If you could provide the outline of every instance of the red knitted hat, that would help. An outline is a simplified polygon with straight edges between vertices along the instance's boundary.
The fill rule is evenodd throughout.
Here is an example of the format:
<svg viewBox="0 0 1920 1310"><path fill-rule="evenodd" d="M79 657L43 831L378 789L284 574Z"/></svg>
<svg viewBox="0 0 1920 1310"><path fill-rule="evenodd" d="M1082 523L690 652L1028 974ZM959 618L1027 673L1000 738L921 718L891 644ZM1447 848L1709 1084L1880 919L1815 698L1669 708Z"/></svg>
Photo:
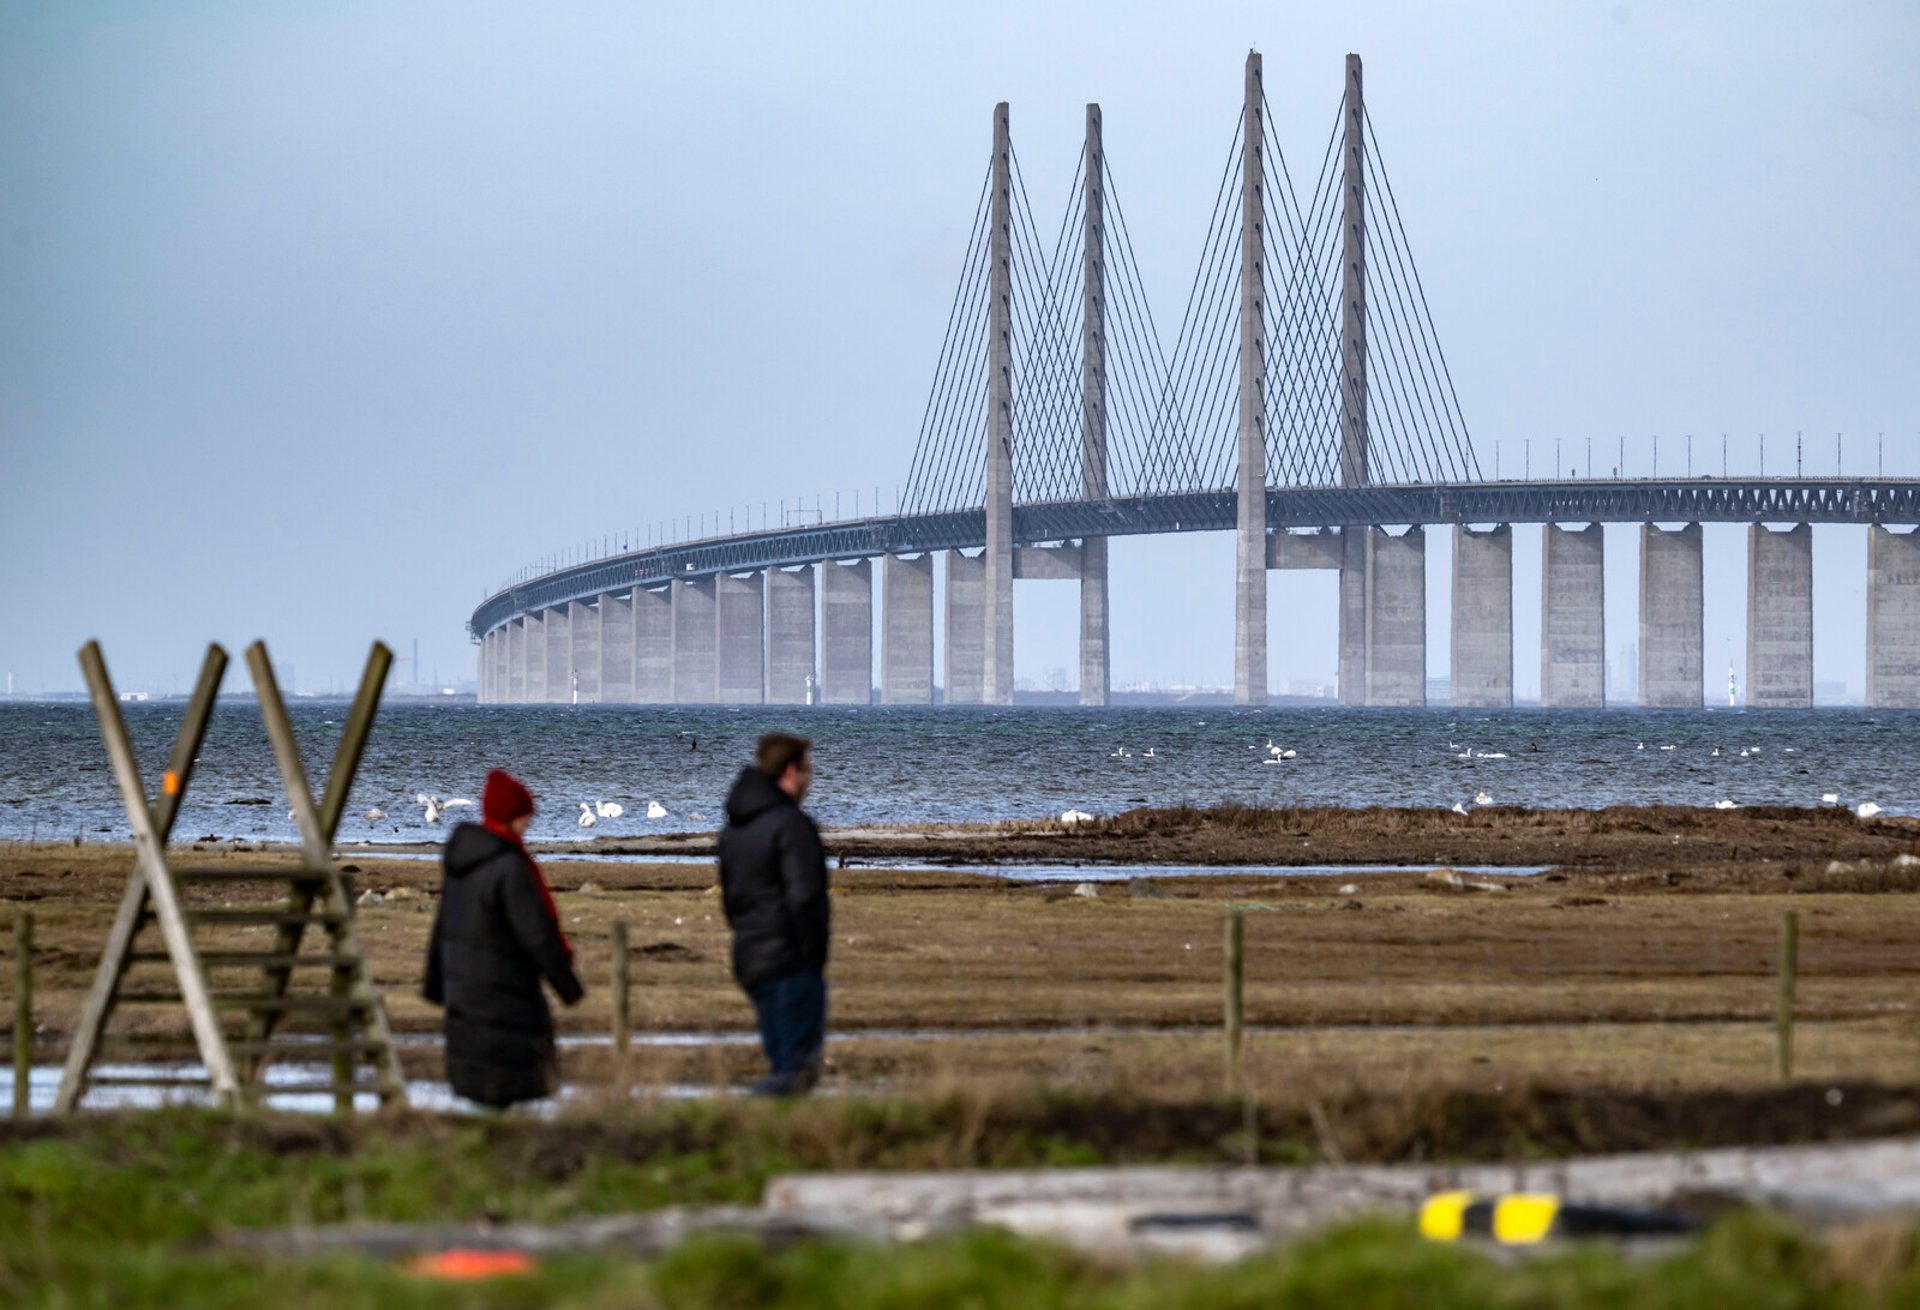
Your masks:
<svg viewBox="0 0 1920 1310"><path fill-rule="evenodd" d="M482 815L487 822L504 826L523 816L534 814L536 806L530 791L518 780L503 770L495 769L488 772L482 797Z"/></svg>

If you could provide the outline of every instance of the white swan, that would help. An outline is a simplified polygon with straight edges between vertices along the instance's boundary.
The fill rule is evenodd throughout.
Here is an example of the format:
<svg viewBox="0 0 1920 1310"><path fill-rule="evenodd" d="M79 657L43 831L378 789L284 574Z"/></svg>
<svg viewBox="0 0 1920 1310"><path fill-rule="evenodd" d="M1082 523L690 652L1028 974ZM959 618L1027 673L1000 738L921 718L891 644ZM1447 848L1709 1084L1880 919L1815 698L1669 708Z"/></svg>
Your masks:
<svg viewBox="0 0 1920 1310"><path fill-rule="evenodd" d="M1452 812L1463 816L1469 813L1464 804L1457 802L1451 808Z"/></svg>
<svg viewBox="0 0 1920 1310"><path fill-rule="evenodd" d="M668 811L658 800L653 800L648 803L646 815L650 819L659 819L668 817Z"/></svg>
<svg viewBox="0 0 1920 1310"><path fill-rule="evenodd" d="M388 817L385 811L377 807L373 807L365 812L364 817L368 822L378 822L384 820Z"/></svg>
<svg viewBox="0 0 1920 1310"><path fill-rule="evenodd" d="M1839 799L1838 794L1834 792L1821 793L1820 799L1821 805L1827 807L1837 806Z"/></svg>
<svg viewBox="0 0 1920 1310"><path fill-rule="evenodd" d="M612 819L621 817L624 813L624 807L616 802L601 801L595 803L594 809L598 817Z"/></svg>
<svg viewBox="0 0 1920 1310"><path fill-rule="evenodd" d="M443 803L440 808L444 811L456 808L473 808L476 802L467 798L454 798Z"/></svg>
<svg viewBox="0 0 1920 1310"><path fill-rule="evenodd" d="M1876 802L1867 801L1859 804L1855 809L1856 816L1861 819L1871 819L1882 812L1882 808Z"/></svg>
<svg viewBox="0 0 1920 1310"><path fill-rule="evenodd" d="M1075 808L1070 808L1061 814L1059 820L1063 825L1075 825L1087 823L1094 821L1093 815Z"/></svg>
<svg viewBox="0 0 1920 1310"><path fill-rule="evenodd" d="M1717 810L1730 810L1739 808L1738 804L1728 799L1724 799L1716 801L1713 808Z"/></svg>
<svg viewBox="0 0 1920 1310"><path fill-rule="evenodd" d="M1157 758L1156 749L1151 747L1142 753L1141 758Z"/></svg>
<svg viewBox="0 0 1920 1310"><path fill-rule="evenodd" d="M440 821L442 809L441 801L434 797L428 797L425 803L424 821L429 824L436 824Z"/></svg>
<svg viewBox="0 0 1920 1310"><path fill-rule="evenodd" d="M1481 752L1477 758L1489 760L1504 760L1508 758L1507 752Z"/></svg>
<svg viewBox="0 0 1920 1310"><path fill-rule="evenodd" d="M583 828L592 828L595 824L596 818L590 806L585 802L579 802L580 813L577 821L579 826Z"/></svg>
<svg viewBox="0 0 1920 1310"><path fill-rule="evenodd" d="M1474 797L1474 804L1478 806L1487 806L1493 804L1493 796L1484 790L1480 790Z"/></svg>

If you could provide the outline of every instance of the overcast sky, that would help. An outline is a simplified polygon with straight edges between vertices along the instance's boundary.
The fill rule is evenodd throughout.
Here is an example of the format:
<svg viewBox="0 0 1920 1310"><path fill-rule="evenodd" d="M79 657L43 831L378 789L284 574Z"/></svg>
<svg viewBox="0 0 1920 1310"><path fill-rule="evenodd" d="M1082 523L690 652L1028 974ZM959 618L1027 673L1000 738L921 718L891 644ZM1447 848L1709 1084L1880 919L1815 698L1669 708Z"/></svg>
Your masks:
<svg viewBox="0 0 1920 1310"><path fill-rule="evenodd" d="M306 690L353 681L370 638L420 643L422 673L472 675L465 618L515 567L571 544L697 511L863 491L904 482L1002 98L1037 210L1061 212L1089 99L1103 103L1108 156L1163 329L1185 296L1234 122L1245 50L1259 47L1277 136L1298 169L1317 165L1349 50L1364 55L1369 108L1481 463L1512 474L1528 439L1536 473L1594 443L1643 473L1657 432L1666 472L1695 433L1697 465L1753 469L1764 430L1770 472L1787 471L1799 429L1809 473L1831 472L1842 432L1847 472L1872 472L1880 432L1888 474L1920 475L1920 408L1911 382L1920 335L1920 9L1905 4L1041 5L916 5L34 4L0 5L0 665L25 692L78 686L74 647L100 636L122 686L185 689L208 638L238 647L263 634ZM1229 534L1121 540L1113 548L1114 681L1231 682L1232 548ZM1816 677L1862 684L1864 535L1818 530ZM1273 679L1332 679L1335 617L1332 576L1273 573ZM1744 659L1744 536L1708 529L1707 681ZM1076 665L1071 584L1017 586L1017 673ZM1516 686L1538 687L1538 527L1524 527L1516 555ZM1636 530L1609 529L1608 647L1634 637ZM1430 532L1429 665L1447 668L1445 533Z"/></svg>

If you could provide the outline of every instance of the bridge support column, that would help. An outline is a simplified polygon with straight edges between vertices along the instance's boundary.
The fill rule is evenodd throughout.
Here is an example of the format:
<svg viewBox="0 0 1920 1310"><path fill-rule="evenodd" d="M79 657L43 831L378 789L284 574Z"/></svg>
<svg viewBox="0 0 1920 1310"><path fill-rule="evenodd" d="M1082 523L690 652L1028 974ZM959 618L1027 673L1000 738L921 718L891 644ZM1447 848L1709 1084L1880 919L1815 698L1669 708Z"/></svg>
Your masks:
<svg viewBox="0 0 1920 1310"><path fill-rule="evenodd" d="M1380 527L1368 529L1366 586L1367 598L1367 705L1390 707L1423 707L1425 703L1426 655L1425 634L1425 568L1424 529L1417 524L1398 537Z"/></svg>
<svg viewBox="0 0 1920 1310"><path fill-rule="evenodd" d="M1876 523L1868 528L1868 562L1866 703L1873 708L1920 708L1920 529L1896 532Z"/></svg>
<svg viewBox="0 0 1920 1310"><path fill-rule="evenodd" d="M505 699L506 665L506 629L504 625L488 633L483 649L483 661L486 669L485 690L487 704L497 704Z"/></svg>
<svg viewBox="0 0 1920 1310"><path fill-rule="evenodd" d="M1650 523L1641 526L1639 667L1637 671L1641 705L1660 708L1700 708L1704 702L1704 613L1702 528L1697 522L1670 532Z"/></svg>
<svg viewBox="0 0 1920 1310"><path fill-rule="evenodd" d="M672 589L667 587L652 590L638 587L632 590L633 628L634 701L646 704L668 704L674 701L674 639Z"/></svg>
<svg viewBox="0 0 1920 1310"><path fill-rule="evenodd" d="M984 699L984 624L986 571L983 556L968 556L956 549L946 552L945 630L946 634L944 699L946 704L979 704Z"/></svg>
<svg viewBox="0 0 1920 1310"><path fill-rule="evenodd" d="M481 637L476 657L476 699L478 704L489 704L493 659L493 634L489 631Z"/></svg>
<svg viewBox="0 0 1920 1310"><path fill-rule="evenodd" d="M1011 705L1013 690L1013 581L1011 317L1011 153L1008 108L1004 101L995 107L991 186L989 273L988 418L985 500L985 591L983 625L983 695L988 704ZM887 605L884 618L890 649L894 626L892 581L896 556L886 557ZM883 653L883 701L895 701L890 689L896 686L891 655ZM926 565L929 590L927 696L931 695L931 560Z"/></svg>
<svg viewBox="0 0 1920 1310"><path fill-rule="evenodd" d="M1508 708L1512 705L1513 655L1512 528L1504 523L1482 533L1459 524L1453 532L1450 703L1455 708Z"/></svg>
<svg viewBox="0 0 1920 1310"><path fill-rule="evenodd" d="M1262 61L1258 52L1249 52L1245 66L1243 116L1236 496L1235 705L1264 706L1267 702L1267 644L1265 376L1264 267L1264 149Z"/></svg>
<svg viewBox="0 0 1920 1310"><path fill-rule="evenodd" d="M864 559L848 563L823 561L820 576L822 639L821 646L822 702L826 704L871 705L873 668L872 651L873 611L872 560Z"/></svg>
<svg viewBox="0 0 1920 1310"><path fill-rule="evenodd" d="M568 624L570 632L570 668L575 703L590 704L600 702L601 632L601 616L596 609L580 601L573 601L568 607Z"/></svg>
<svg viewBox="0 0 1920 1310"><path fill-rule="evenodd" d="M527 661L528 644L525 617L517 616L504 625L507 641L508 673L507 687L505 699L507 703L519 704L527 701L528 672Z"/></svg>
<svg viewBox="0 0 1920 1310"><path fill-rule="evenodd" d="M1753 708L1810 708L1812 704L1813 611L1812 546L1811 524L1802 523L1784 532L1773 532L1760 523L1753 523L1748 532L1748 635L1746 679L1747 705Z"/></svg>
<svg viewBox="0 0 1920 1310"><path fill-rule="evenodd" d="M1596 522L1576 531L1550 523L1543 525L1541 706L1548 708L1604 708L1604 526Z"/></svg>
<svg viewBox="0 0 1920 1310"><path fill-rule="evenodd" d="M543 618L545 649L546 702L566 704L572 702L571 659L571 634L568 610L555 606L545 611Z"/></svg>
<svg viewBox="0 0 1920 1310"><path fill-rule="evenodd" d="M1104 162L1101 113L1098 104L1087 105L1084 170L1083 273L1082 305L1083 493L1090 501L1108 496L1104 265ZM1080 599L1080 703L1084 706L1106 706L1109 700L1108 543L1104 536L1083 539Z"/></svg>
<svg viewBox="0 0 1920 1310"><path fill-rule="evenodd" d="M717 701L717 653L718 643L716 583L712 576L691 579L675 579L671 585L672 659L672 701L681 704L711 704Z"/></svg>
<svg viewBox="0 0 1920 1310"><path fill-rule="evenodd" d="M1366 538L1370 529L1359 524L1341 527L1339 593L1337 694L1340 705L1357 706L1366 704L1367 635Z"/></svg>
<svg viewBox="0 0 1920 1310"><path fill-rule="evenodd" d="M724 704L759 704L764 702L764 582L759 572L738 575L722 573L715 578L716 632L716 700Z"/></svg>
<svg viewBox="0 0 1920 1310"><path fill-rule="evenodd" d="M815 676L815 568L810 565L791 570L770 568L765 571L766 650L765 691L768 704L805 704L819 699Z"/></svg>
<svg viewBox="0 0 1920 1310"><path fill-rule="evenodd" d="M600 660L598 678L598 696L602 703L629 704L635 700L634 666L634 610L631 593L607 593L600 596L598 602Z"/></svg>
<svg viewBox="0 0 1920 1310"><path fill-rule="evenodd" d="M886 704L931 704L933 681L933 555L923 554L910 558L894 555L884 556L883 573L884 594L882 672L882 701Z"/></svg>
<svg viewBox="0 0 1920 1310"><path fill-rule="evenodd" d="M542 611L524 616L523 637L525 648L525 669L524 702L529 703L544 703L548 700L546 618L547 612Z"/></svg>

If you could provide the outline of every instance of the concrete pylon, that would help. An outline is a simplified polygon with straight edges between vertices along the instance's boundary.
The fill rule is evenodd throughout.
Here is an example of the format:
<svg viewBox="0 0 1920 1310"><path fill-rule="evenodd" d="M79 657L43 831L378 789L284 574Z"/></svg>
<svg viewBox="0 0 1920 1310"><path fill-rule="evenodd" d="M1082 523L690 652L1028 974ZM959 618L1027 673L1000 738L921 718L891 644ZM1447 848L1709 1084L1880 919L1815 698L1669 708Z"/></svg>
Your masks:
<svg viewBox="0 0 1920 1310"><path fill-rule="evenodd" d="M635 701L634 666L633 600L630 592L601 594L598 601L600 640L599 698L603 703L628 704Z"/></svg>
<svg viewBox="0 0 1920 1310"><path fill-rule="evenodd" d="M1243 115L1236 495L1236 557L1234 691L1236 706L1264 706L1267 702L1267 591L1265 394L1264 195L1264 100L1261 55L1249 51L1245 65Z"/></svg>
<svg viewBox="0 0 1920 1310"><path fill-rule="evenodd" d="M931 704L933 685L933 555L923 554L910 558L889 554L883 561L884 608L883 612L882 701L886 704Z"/></svg>
<svg viewBox="0 0 1920 1310"><path fill-rule="evenodd" d="M1595 522L1580 530L1565 529L1554 523L1543 524L1541 705L1546 708L1602 708L1605 704L1604 673L1605 630L1604 617L1604 525Z"/></svg>
<svg viewBox="0 0 1920 1310"><path fill-rule="evenodd" d="M1513 700L1513 654L1512 525L1502 524L1481 533L1457 524L1453 534L1450 705L1456 708L1510 708Z"/></svg>
<svg viewBox="0 0 1920 1310"><path fill-rule="evenodd" d="M824 704L869 705L872 699L873 660L872 655L873 611L872 560L863 559L848 563L826 561L820 565L821 625L821 699Z"/></svg>
<svg viewBox="0 0 1920 1310"><path fill-rule="evenodd" d="M1868 529L1868 571L1866 669L1866 703L1873 708L1920 708L1920 529L1898 532L1876 523Z"/></svg>
<svg viewBox="0 0 1920 1310"><path fill-rule="evenodd" d="M570 612L564 607L554 607L546 610L543 616L545 641L546 703L569 704L572 700L571 658L572 652Z"/></svg>
<svg viewBox="0 0 1920 1310"><path fill-rule="evenodd" d="M670 587L651 589L636 587L632 592L633 628L634 701L645 704L667 704L673 702L673 645L672 592Z"/></svg>
<svg viewBox="0 0 1920 1310"><path fill-rule="evenodd" d="M1342 159L1342 312L1340 414L1340 485L1361 487L1369 482L1368 427L1368 370L1365 249L1366 209L1363 77L1360 56L1346 55ZM1338 673L1338 696L1342 705L1366 704L1369 605L1366 592L1367 534L1362 525L1343 531L1343 554L1340 582Z"/></svg>
<svg viewBox="0 0 1920 1310"><path fill-rule="evenodd" d="M1638 679L1641 705L1656 708L1700 708L1704 702L1704 636L1703 535L1699 522L1669 532L1649 523L1642 525L1641 538Z"/></svg>
<svg viewBox="0 0 1920 1310"><path fill-rule="evenodd" d="M1415 524L1399 537L1378 526L1368 530L1366 590L1368 604L1367 631L1367 705L1416 709L1425 705L1426 653L1425 565L1424 528Z"/></svg>
<svg viewBox="0 0 1920 1310"><path fill-rule="evenodd" d="M545 630L545 611L527 613L523 620L522 638L524 649L524 677L523 698L524 703L544 703L547 699L547 644Z"/></svg>
<svg viewBox="0 0 1920 1310"><path fill-rule="evenodd" d="M1750 708L1810 708L1813 703L1813 536L1810 524L1802 523L1786 531L1776 532L1757 522L1748 528L1748 637L1746 679L1747 703Z"/></svg>
<svg viewBox="0 0 1920 1310"><path fill-rule="evenodd" d="M1086 112L1082 318L1083 496L1089 501L1107 497L1107 409L1104 262L1104 160L1101 113L1098 104L1088 104ZM1103 536L1083 539L1080 591L1080 703L1084 706L1106 706L1109 700L1110 667L1109 634L1108 540Z"/></svg>
<svg viewBox="0 0 1920 1310"><path fill-rule="evenodd" d="M984 648L985 568L983 558L954 550L946 552L945 623L945 670L944 691L946 704L979 704L984 695Z"/></svg>
<svg viewBox="0 0 1920 1310"><path fill-rule="evenodd" d="M576 600L568 605L569 649L569 670L572 681L572 698L582 704L598 703L600 699L601 623L599 612L587 603Z"/></svg>
<svg viewBox="0 0 1920 1310"><path fill-rule="evenodd" d="M672 700L680 704L710 704L717 701L717 622L716 583L713 576L675 580L671 585Z"/></svg>
<svg viewBox="0 0 1920 1310"><path fill-rule="evenodd" d="M716 671L715 676L716 701L723 704L759 704L765 701L764 584L758 571L737 575L723 572L715 578Z"/></svg>
<svg viewBox="0 0 1920 1310"><path fill-rule="evenodd" d="M527 650L525 616L518 616L509 620L504 629L507 641L507 684L505 698L506 703L524 703L527 698Z"/></svg>
<svg viewBox="0 0 1920 1310"><path fill-rule="evenodd" d="M983 678L985 703L1011 705L1013 689L1013 558L1012 467L1011 154L1008 104L1002 102L995 107L990 189L988 396L988 421L985 502L985 592ZM886 621L891 632L891 587ZM883 699L893 699L886 694L887 675L883 670ZM929 697L931 677L929 646Z"/></svg>
<svg viewBox="0 0 1920 1310"><path fill-rule="evenodd" d="M492 669L492 640L493 634L490 632L482 635L476 654L476 699L478 704L488 704Z"/></svg>
<svg viewBox="0 0 1920 1310"><path fill-rule="evenodd" d="M814 687L813 701L819 701L815 663L816 599L815 568L810 565L791 570L772 568L765 571L766 656L765 693L768 704L805 704L810 684Z"/></svg>

